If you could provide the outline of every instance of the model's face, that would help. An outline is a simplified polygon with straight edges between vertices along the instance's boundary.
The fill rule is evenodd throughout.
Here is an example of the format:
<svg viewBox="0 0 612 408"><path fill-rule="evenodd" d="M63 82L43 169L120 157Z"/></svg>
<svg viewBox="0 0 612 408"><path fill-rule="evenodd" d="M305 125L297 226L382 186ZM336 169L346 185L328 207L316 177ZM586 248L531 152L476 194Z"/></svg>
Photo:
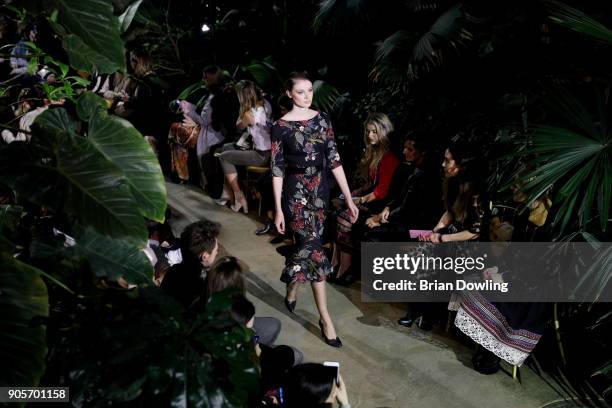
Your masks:
<svg viewBox="0 0 612 408"><path fill-rule="evenodd" d="M373 146L377 145L380 141L380 135L379 135L375 125L372 123L368 123L366 126L366 135L368 143Z"/></svg>
<svg viewBox="0 0 612 408"><path fill-rule="evenodd" d="M308 108L311 106L313 98L313 87L311 81L307 80L301 80L299 79L294 82L294 85L291 91L287 91L287 95L292 99L294 105L300 108Z"/></svg>
<svg viewBox="0 0 612 408"><path fill-rule="evenodd" d="M215 239L215 245L213 249L210 253L208 252L203 252L200 256L200 262L203 266L207 268L211 266L214 262L218 253L219 246L218 244L218 240Z"/></svg>
<svg viewBox="0 0 612 408"><path fill-rule="evenodd" d="M404 144L404 146L403 153L406 161L411 162L416 162L421 161L419 160L423 158L423 153L419 150L415 148L415 142L412 140L407 140Z"/></svg>
<svg viewBox="0 0 612 408"><path fill-rule="evenodd" d="M447 148L444 155L444 160L442 164L444 169L444 173L445 177L449 178L457 176L460 172L461 168L455 161L450 151Z"/></svg>

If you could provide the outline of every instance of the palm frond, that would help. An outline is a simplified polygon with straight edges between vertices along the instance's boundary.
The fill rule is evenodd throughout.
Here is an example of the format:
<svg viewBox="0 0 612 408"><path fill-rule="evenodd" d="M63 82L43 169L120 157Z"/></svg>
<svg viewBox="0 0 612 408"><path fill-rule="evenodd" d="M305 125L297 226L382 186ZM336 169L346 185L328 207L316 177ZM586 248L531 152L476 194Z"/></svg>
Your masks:
<svg viewBox="0 0 612 408"><path fill-rule="evenodd" d="M371 72L371 78L375 81L380 81L388 83L411 81L416 79L435 68L443 64L450 52L455 52L468 41L472 39L472 35L464 26L465 18L460 5L455 5L439 16L427 32L420 36L408 30L400 30L390 36L379 45L376 52L374 67Z"/></svg>
<svg viewBox="0 0 612 408"><path fill-rule="evenodd" d="M331 112L337 100L341 95L337 88L330 84L324 81L320 80L316 80L313 84L313 89L314 93L313 98L313 107L320 111L327 112Z"/></svg>
<svg viewBox="0 0 612 408"><path fill-rule="evenodd" d="M592 214L596 213L602 231L606 231L610 210L612 175L610 156L611 140L608 129L602 127L601 122L597 127L584 106L565 92L555 92L555 101L549 100L546 104L567 121L568 127L545 125L534 125L529 128L527 140L522 153L524 166L515 172L513 179L522 185L521 190L528 195L528 201L532 202L552 188L557 192L553 202L557 207L554 223L562 233L570 223L582 231L592 219Z"/></svg>
<svg viewBox="0 0 612 408"><path fill-rule="evenodd" d="M545 0L544 5L549 14L548 18L552 21L562 26L574 31L599 40L612 44L612 30L579 10L572 7L564 3L554 0Z"/></svg>
<svg viewBox="0 0 612 408"><path fill-rule="evenodd" d="M319 5L319 9L312 23L313 29L315 33L325 32L326 34L331 35L340 32L354 32L360 30L371 20L372 8L376 3L371 0L322 0Z"/></svg>

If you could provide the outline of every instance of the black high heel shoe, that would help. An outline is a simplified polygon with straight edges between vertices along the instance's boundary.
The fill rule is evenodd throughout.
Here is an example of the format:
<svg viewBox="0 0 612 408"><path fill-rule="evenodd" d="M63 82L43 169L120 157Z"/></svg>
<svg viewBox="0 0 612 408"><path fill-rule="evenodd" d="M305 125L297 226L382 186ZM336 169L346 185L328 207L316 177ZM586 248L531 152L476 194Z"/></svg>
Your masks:
<svg viewBox="0 0 612 408"><path fill-rule="evenodd" d="M334 339L328 339L325 334L324 331L321 320L319 320L319 325L323 339L329 346L337 348L341 348L342 347L342 343L339 337L337 337Z"/></svg>
<svg viewBox="0 0 612 408"><path fill-rule="evenodd" d="M284 303L289 312L294 313L294 311L296 307L297 300L291 301L289 301L285 296Z"/></svg>
<svg viewBox="0 0 612 408"><path fill-rule="evenodd" d="M413 324L415 319L413 319L412 315L409 313L407 314L399 319L398 319L397 323L400 325L407 327L411 327Z"/></svg>

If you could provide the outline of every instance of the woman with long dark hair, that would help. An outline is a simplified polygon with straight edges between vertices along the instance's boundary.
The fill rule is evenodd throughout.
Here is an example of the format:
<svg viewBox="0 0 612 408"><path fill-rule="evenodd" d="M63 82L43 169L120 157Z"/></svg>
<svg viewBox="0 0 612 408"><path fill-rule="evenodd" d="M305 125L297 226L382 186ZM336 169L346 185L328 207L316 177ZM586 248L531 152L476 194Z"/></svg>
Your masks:
<svg viewBox="0 0 612 408"><path fill-rule="evenodd" d="M323 337L328 345L341 348L342 343L338 337L327 308L325 281L332 272L332 267L321 246L324 227L325 213L329 198L327 182L327 168L331 169L345 197L346 205L354 223L357 219L359 211L351 199L350 192L337 150L331 123L327 114L310 109L313 97L313 86L306 73L292 73L285 85L287 95L293 100L293 109L274 124L272 131L272 156L271 163L276 214L275 224L279 233L285 233L285 216L296 238L296 248L293 254L287 257L281 280L287 284L285 303L289 311L293 312L296 305L298 284L310 281L320 318L319 323Z"/></svg>

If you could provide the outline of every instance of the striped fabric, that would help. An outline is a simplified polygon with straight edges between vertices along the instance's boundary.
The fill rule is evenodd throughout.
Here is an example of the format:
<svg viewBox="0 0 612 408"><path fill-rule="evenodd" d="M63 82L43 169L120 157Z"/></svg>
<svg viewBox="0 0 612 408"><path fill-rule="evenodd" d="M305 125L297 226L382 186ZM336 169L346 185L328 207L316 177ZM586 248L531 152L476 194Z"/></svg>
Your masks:
<svg viewBox="0 0 612 408"><path fill-rule="evenodd" d="M498 309L478 292L467 292L462 292L462 302L455 319L455 325L463 332L476 342L506 361L511 364L520 366L535 347L539 340L541 335L522 329L515 329L510 326L505 318Z"/></svg>

